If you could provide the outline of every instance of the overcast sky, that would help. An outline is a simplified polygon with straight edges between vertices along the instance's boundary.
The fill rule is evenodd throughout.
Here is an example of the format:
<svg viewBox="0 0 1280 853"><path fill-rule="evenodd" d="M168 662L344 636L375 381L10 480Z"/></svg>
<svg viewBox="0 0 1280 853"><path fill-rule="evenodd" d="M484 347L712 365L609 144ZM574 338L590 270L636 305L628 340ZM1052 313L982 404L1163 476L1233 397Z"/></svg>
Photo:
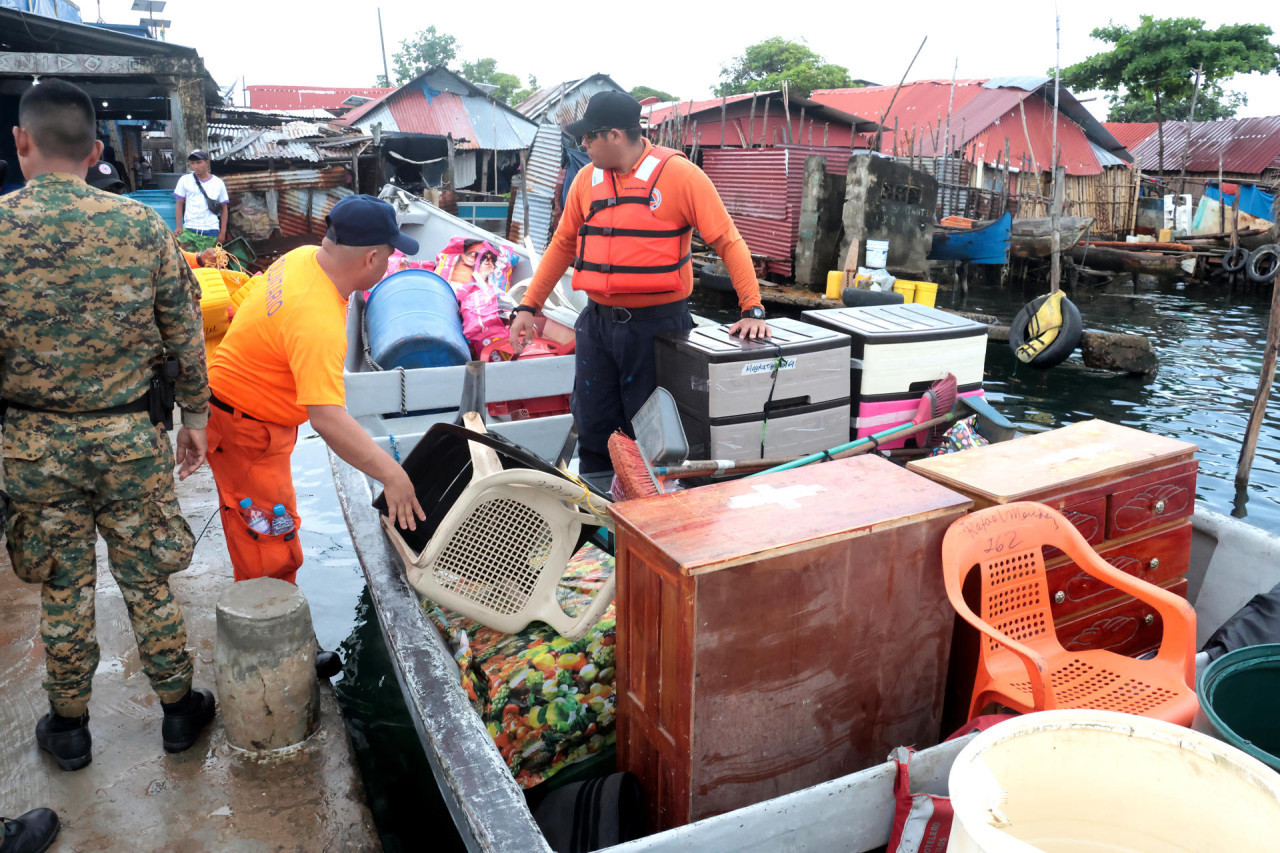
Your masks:
<svg viewBox="0 0 1280 853"><path fill-rule="evenodd" d="M1038 0L1016 4L963 4L933 0L869 3L846 0L741 0L734 2L691 0L656 7L633 3L588 3L567 14L569 3L494 1L446 4L409 0L380 0L388 62L406 37L431 25L458 38L461 59L497 58L499 69L546 85L604 71L626 89L643 84L687 98L708 97L724 66L749 45L775 35L804 42L829 61L847 67L853 77L896 85L922 38L929 37L909 79L950 78L957 61L959 78L1043 74L1054 65L1054 4ZM376 1L343 4L229 0L206 3L172 0L161 15L174 22L168 40L197 48L212 75L224 89L243 76L248 84L370 86L382 71ZM1087 34L1110 21L1136 26L1140 5L1122 0L1075 0L1061 4L1061 65L1073 64L1103 47ZM1209 26L1264 21L1236 4L1163 0L1159 15L1203 18ZM1280 75L1235 78L1227 86L1246 93L1250 101L1239 116L1280 115ZM141 13L129 11L133 0L99 0L107 22L135 23ZM79 0L85 20L98 16L94 0ZM1101 97L1086 106L1105 118L1106 105Z"/></svg>

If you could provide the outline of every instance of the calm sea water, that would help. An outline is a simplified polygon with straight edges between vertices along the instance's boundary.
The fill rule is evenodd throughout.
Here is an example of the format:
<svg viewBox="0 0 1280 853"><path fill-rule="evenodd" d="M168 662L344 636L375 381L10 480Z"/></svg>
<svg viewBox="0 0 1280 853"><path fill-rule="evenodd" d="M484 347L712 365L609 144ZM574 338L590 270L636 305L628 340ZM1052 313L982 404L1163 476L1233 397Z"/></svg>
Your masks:
<svg viewBox="0 0 1280 853"><path fill-rule="evenodd" d="M1086 329L1144 334L1152 340L1161 362L1159 372L1148 378L1127 377L1085 367L1078 353L1058 368L1043 373L1018 364L1006 344L990 344L986 357L987 398L1025 430L1042 430L1096 417L1196 443L1199 448L1198 498L1213 510L1242 517L1271 532L1280 533L1280 398L1268 405L1249 486L1238 492L1232 481L1261 366L1270 296L1269 290L1229 292L1226 288L1151 282L1136 289L1126 285L1097 292L1081 288L1071 296L1081 309ZM338 505L324 444L311 433L301 438L293 460L307 561L297 580L308 597L321 644L340 651L348 668L336 688L386 850L395 851L429 848L447 851L462 849L409 719ZM1010 319L1022 304L1047 289L1044 285L1026 290L977 285L954 307ZM695 294L695 310L725 320L737 314L722 294ZM949 294L941 293L938 304L951 306Z"/></svg>

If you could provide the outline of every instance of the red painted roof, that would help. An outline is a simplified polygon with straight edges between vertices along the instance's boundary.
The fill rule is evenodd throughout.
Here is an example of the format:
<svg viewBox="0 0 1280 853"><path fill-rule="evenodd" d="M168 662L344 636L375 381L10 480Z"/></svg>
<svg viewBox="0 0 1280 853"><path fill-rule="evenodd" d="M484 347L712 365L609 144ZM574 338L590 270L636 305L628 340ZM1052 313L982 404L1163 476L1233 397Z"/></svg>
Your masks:
<svg viewBox="0 0 1280 853"><path fill-rule="evenodd" d="M1199 173L1217 173L1220 156L1223 172L1242 174L1260 174L1273 164L1280 162L1280 116L1204 122L1195 122L1190 135L1190 153L1187 158L1187 171ZM1181 170L1188 139L1187 122L1169 121L1163 125L1163 171L1167 173ZM1137 165L1145 171L1160 171L1159 135L1153 132L1132 150Z"/></svg>
<svg viewBox="0 0 1280 853"><path fill-rule="evenodd" d="M1158 122L1104 122L1103 126L1127 149L1131 150L1157 130Z"/></svg>
<svg viewBox="0 0 1280 853"><path fill-rule="evenodd" d="M405 87L397 97L388 100L387 105L400 132L428 134L445 136L451 133L456 140L464 139L475 143L476 136L461 97L449 92L435 94L430 103L420 87Z"/></svg>
<svg viewBox="0 0 1280 853"><path fill-rule="evenodd" d="M886 117L881 151L930 157L950 149L963 148L967 160L992 164L1003 157L1005 138L1009 140L1010 158L1016 168L1034 163L1042 171L1050 171L1053 131L1053 106L1030 90L1009 86L986 88L981 80L956 80L953 96L950 80L925 80L905 84L894 99L895 86L884 86L813 91L812 99L840 110L879 119L892 100L892 110ZM1069 175L1100 174L1102 168L1083 130L1060 111L1057 123L1061 162ZM952 142L949 146L942 137L949 134ZM1023 110L1027 116L1025 131L1022 122ZM947 117L949 103L952 113L948 124Z"/></svg>
<svg viewBox="0 0 1280 853"><path fill-rule="evenodd" d="M395 90L391 88L371 87L335 87L268 85L246 85L250 100L250 108L267 110L274 109L292 110L311 109L335 109L341 107L345 100L354 95L376 99Z"/></svg>

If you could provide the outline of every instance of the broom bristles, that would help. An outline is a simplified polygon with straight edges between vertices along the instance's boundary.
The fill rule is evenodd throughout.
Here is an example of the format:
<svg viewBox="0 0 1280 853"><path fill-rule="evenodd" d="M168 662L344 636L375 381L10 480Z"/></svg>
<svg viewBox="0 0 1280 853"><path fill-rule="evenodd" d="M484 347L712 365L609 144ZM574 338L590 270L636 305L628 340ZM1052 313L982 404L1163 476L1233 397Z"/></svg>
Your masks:
<svg viewBox="0 0 1280 853"><path fill-rule="evenodd" d="M608 451L618 483L623 493L619 498L623 500L627 500L658 495L663 493L635 440L618 430L610 436L608 442Z"/></svg>

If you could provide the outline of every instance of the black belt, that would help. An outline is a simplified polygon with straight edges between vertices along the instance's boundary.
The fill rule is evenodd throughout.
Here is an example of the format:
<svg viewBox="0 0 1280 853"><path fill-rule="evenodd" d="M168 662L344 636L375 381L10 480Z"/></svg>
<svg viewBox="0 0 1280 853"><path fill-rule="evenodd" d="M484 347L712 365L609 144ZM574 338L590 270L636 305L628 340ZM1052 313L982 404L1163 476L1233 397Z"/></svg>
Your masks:
<svg viewBox="0 0 1280 853"><path fill-rule="evenodd" d="M242 410L237 410L233 407L220 399L211 393L211 404L220 409L234 415L238 412L243 418L258 422L263 422L262 420L246 413Z"/></svg>
<svg viewBox="0 0 1280 853"><path fill-rule="evenodd" d="M688 299L681 299L676 301L659 305L628 308L617 306L608 306L593 300L590 303L597 313L617 323L625 323L635 320L649 320L660 319L689 313Z"/></svg>
<svg viewBox="0 0 1280 853"><path fill-rule="evenodd" d="M83 416L106 416L147 412L149 408L149 393L144 393L142 397L128 403L100 409L80 411L64 411L32 406L10 400L5 404L7 408L19 411L70 416L74 415Z"/></svg>

